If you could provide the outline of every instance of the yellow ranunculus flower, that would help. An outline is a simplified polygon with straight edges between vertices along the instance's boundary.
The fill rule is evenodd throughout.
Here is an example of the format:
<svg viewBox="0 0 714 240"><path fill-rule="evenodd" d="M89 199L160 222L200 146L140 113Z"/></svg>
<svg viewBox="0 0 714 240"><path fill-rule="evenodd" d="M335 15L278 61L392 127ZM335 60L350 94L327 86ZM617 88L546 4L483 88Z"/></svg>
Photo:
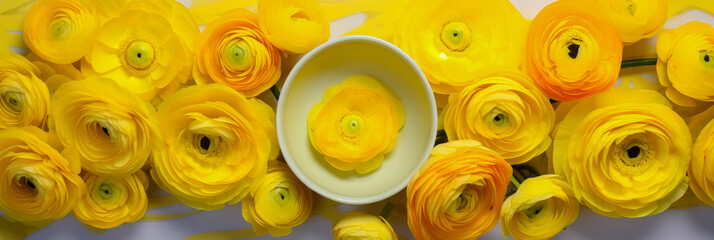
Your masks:
<svg viewBox="0 0 714 240"><path fill-rule="evenodd" d="M24 24L23 33L25 44L35 53L41 57L51 62L62 64L67 64L75 62L81 59L90 49L96 33L98 22L94 15L93 10L78 0L39 0L33 4L27 13Z"/></svg>
<svg viewBox="0 0 714 240"><path fill-rule="evenodd" d="M699 134L693 146L692 153L692 159L689 168L688 175L690 179L690 185L692 190L699 199L707 205L714 206L714 120L711 120L702 130Z"/></svg>
<svg viewBox="0 0 714 240"><path fill-rule="evenodd" d="M625 1L619 0L593 0L594 3L602 7L604 14L614 25L617 29L622 40L625 45L630 45L642 39L651 38L661 30L667 18L667 0L629 0Z"/></svg>
<svg viewBox="0 0 714 240"><path fill-rule="evenodd" d="M343 171L350 171L354 169L358 174L365 174L378 168L384 159L384 155L390 152L396 143L398 133L405 121L405 114L403 105L394 92L372 77L361 75L354 75L347 78L340 84L329 87L324 93L321 101L312 108L308 116L307 124L309 136L312 145L324 158L331 166Z"/></svg>
<svg viewBox="0 0 714 240"><path fill-rule="evenodd" d="M455 93L468 86L479 73L497 66L501 66L509 68L520 68L524 51L523 44L527 27L527 23L519 12L508 0L415 0L407 7L402 18L397 24L393 42L415 60L424 72L434 92L442 94Z"/></svg>
<svg viewBox="0 0 714 240"><path fill-rule="evenodd" d="M34 126L44 128L49 109L50 94L44 82L35 76L35 73L40 71L36 67L30 68L31 63L23 57L18 55L14 57L6 56L7 58L0 60L0 98L0 129L11 127Z"/></svg>
<svg viewBox="0 0 714 240"><path fill-rule="evenodd" d="M360 211L352 211L354 212L349 212L342 215L333 223L332 229L332 233L335 240L349 240L353 239L374 240L397 240L398 237L389 223L385 219L380 216L376 216Z"/></svg>
<svg viewBox="0 0 714 240"><path fill-rule="evenodd" d="M557 175L543 175L536 177L527 179L523 182L515 193L506 199L500 212L501 222L500 226L504 237L513 236L515 240L524 239L549 239L555 236L568 225L575 221L579 212L579 205L578 201L574 196L572 188Z"/></svg>
<svg viewBox="0 0 714 240"><path fill-rule="evenodd" d="M160 127L163 136L162 147L153 151L151 175L158 185L175 196L185 204L195 208L209 210L222 208L226 203L235 204L248 194L252 186L256 184L267 168L267 160L276 158L279 152L275 122L275 114L269 106L257 99L248 99L241 94L226 86L217 84L197 85L182 89L158 105L158 112Z"/></svg>
<svg viewBox="0 0 714 240"><path fill-rule="evenodd" d="M109 79L92 78L84 80L68 82L64 84L54 93L52 101L51 124L50 129L54 130L65 148L62 153L67 158L71 160L81 160L84 169L96 175L111 177L118 177L136 172L145 164L151 151L160 146L161 139L155 110L149 103L130 93Z"/></svg>
<svg viewBox="0 0 714 240"><path fill-rule="evenodd" d="M124 223L135 222L145 215L148 205L148 200L145 192L148 186L148 179L145 173L140 170L133 174L129 174L115 178L110 178L97 176L85 171L81 174L82 178L87 186L88 192L77 203L73 209L73 215L81 222L90 226L101 229L107 229L119 226Z"/></svg>
<svg viewBox="0 0 714 240"><path fill-rule="evenodd" d="M330 27L329 20L325 12L316 0L260 0L258 3L258 22L260 27L264 32L266 37L278 48L285 51L293 53L304 53L327 41L330 35Z"/></svg>
<svg viewBox="0 0 714 240"><path fill-rule="evenodd" d="M526 59L524 68L528 74L535 82L549 97L559 101L569 101L581 99L596 93L605 91L613 86L618 76L621 62L623 45L615 27L606 17L600 7L589 1L573 0L561 0L552 3L543 8L533 20L529 28L526 43L525 53Z"/></svg>
<svg viewBox="0 0 714 240"><path fill-rule="evenodd" d="M269 232L272 236L284 236L291 233L291 228L302 224L310 215L312 208L312 191L303 184L284 163L274 160L268 161L267 174L261 177L253 187L249 194L242 201L242 212L244 219L251 224L254 231L259 235L264 235Z"/></svg>
<svg viewBox="0 0 714 240"><path fill-rule="evenodd" d="M628 217L632 218L653 215L663 211L684 194L688 187L687 169L689 165L692 140L686 124L673 110L669 102L661 95L654 91L619 87L583 100L572 107L555 129L552 158L555 173L565 177L573 189L576 197L580 202L599 214L612 217Z"/></svg>
<svg viewBox="0 0 714 240"><path fill-rule="evenodd" d="M708 102L714 102L714 82L710 81L714 78L714 29L711 25L696 21L692 21L670 31L664 31L657 36L657 53L658 57L657 70L659 81L666 88L666 95L674 104L691 107L696 105L696 100Z"/></svg>
<svg viewBox="0 0 714 240"><path fill-rule="evenodd" d="M86 193L86 186L78 174L80 170L80 163L67 161L54 149L46 143L47 134L38 128L32 127L24 127L22 128L9 128L0 131L0 211L12 218L19 221L38 221L59 219L67 215L75 204Z"/></svg>
<svg viewBox="0 0 714 240"><path fill-rule="evenodd" d="M526 162L545 151L550 145L552 141L549 135L554 124L555 116L553 108L548 99L532 82L529 77L518 70L495 72L484 75L458 93L450 94L449 103L445 108L444 119L444 128L450 140L463 139L475 139L498 153L511 164L518 164Z"/></svg>
<svg viewBox="0 0 714 240"><path fill-rule="evenodd" d="M90 52L82 63L82 72L87 76L97 76L112 79L124 88L146 100L153 100L165 88L176 89L178 85L172 84L187 66L186 58L188 54L182 46L182 42L168 21L164 16L142 10L130 9L122 12L119 17L109 20L98 30L97 37ZM161 98L169 96L161 94Z"/></svg>
<svg viewBox="0 0 714 240"><path fill-rule="evenodd" d="M409 229L417 239L446 239L451 240L474 239L492 229L498 221L498 217L513 170L510 165L495 152L485 147L476 140L457 140L438 145L433 149L430 157L413 176L407 188L407 213Z"/></svg>
<svg viewBox="0 0 714 240"><path fill-rule="evenodd" d="M208 84L214 82L228 86L242 93L248 97L253 97L268 89L279 80L281 72L281 58L280 51L270 43L258 25L256 14L245 9L235 9L227 12L207 25L197 40L197 54L193 72L193 77L197 84Z"/></svg>

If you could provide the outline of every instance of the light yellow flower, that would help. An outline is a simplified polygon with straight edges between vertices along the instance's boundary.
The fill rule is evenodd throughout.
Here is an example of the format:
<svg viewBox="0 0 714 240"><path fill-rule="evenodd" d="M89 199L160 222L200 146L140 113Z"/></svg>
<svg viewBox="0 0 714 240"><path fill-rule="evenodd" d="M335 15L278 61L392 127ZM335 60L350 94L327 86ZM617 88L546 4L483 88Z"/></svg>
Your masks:
<svg viewBox="0 0 714 240"><path fill-rule="evenodd" d="M579 209L579 204L577 200L574 196L572 188L559 176L555 175L542 175L540 176L526 179L512 196L508 197L504 203L500 213L501 222L500 226L505 239L512 235L514 239L549 239L555 236L568 225L574 222L578 215Z"/></svg>
<svg viewBox="0 0 714 240"><path fill-rule="evenodd" d="M241 92L248 97L253 97L268 89L279 80L281 72L281 60L280 51L272 45L258 26L256 14L245 9L235 9L225 13L208 24L200 35L197 41L197 54L193 72L193 77L197 84L220 83Z"/></svg>
<svg viewBox="0 0 714 240"><path fill-rule="evenodd" d="M163 92L172 93L178 88L178 84L172 84L186 67L190 67L185 59L188 54L182 46L182 42L165 16L141 10L130 9L122 12L119 17L109 20L98 30L97 37L90 52L82 63L82 72L87 76L96 76L112 79L124 88L146 100L151 100L158 95L163 99L169 96Z"/></svg>
<svg viewBox="0 0 714 240"><path fill-rule="evenodd" d="M526 22L518 11L508 0L415 0L407 7L404 14L395 29L393 42L415 60L424 72L434 92L442 94L455 93L468 86L479 73L497 66L501 66L515 69L520 67L524 54L523 44L527 27Z"/></svg>
<svg viewBox="0 0 714 240"><path fill-rule="evenodd" d="M662 95L654 91L618 87L578 102L567 114L554 130L553 163L555 173L565 177L573 189L575 196L580 202L599 214L612 217L641 217L656 214L663 211L683 195L689 185L686 172L689 165L692 140L686 124L673 110L671 106Z"/></svg>
<svg viewBox="0 0 714 240"><path fill-rule="evenodd" d="M0 129L0 190L0 211L19 221L34 221L53 220L61 218L68 214L76 203L86 191L86 186L78 175L80 168L80 162L70 162L65 159L54 149L47 144L47 134L38 128L31 127Z"/></svg>
<svg viewBox="0 0 714 240"><path fill-rule="evenodd" d="M266 37L278 48L285 51L293 53L304 53L327 41L330 35L330 25L325 12L321 7L316 0L260 0L258 3L258 22L260 27L264 32Z"/></svg>
<svg viewBox="0 0 714 240"><path fill-rule="evenodd" d="M405 114L403 105L396 95L376 79L363 75L351 75L340 84L329 87L324 93L321 101L312 108L308 116L307 124L309 136L312 145L324 158L331 166L343 171L350 171L354 169L358 174L365 174L378 168L384 159L384 155L390 152L396 143L398 133L405 121Z"/></svg>
<svg viewBox="0 0 714 240"><path fill-rule="evenodd" d="M66 64L75 62L81 59L89 51L95 36L98 23L94 16L93 10L81 1L75 0L39 0L33 4L27 13L24 24L23 33L25 44L35 53L41 57L51 62L62 64Z"/></svg>
<svg viewBox="0 0 714 240"><path fill-rule="evenodd" d="M657 38L657 53L658 57L657 70L659 81L666 89L666 96L674 103L681 106L692 107L696 105L696 100L708 102L714 102L714 82L710 81L714 78L714 29L711 25L696 21L692 21L670 31L663 31Z"/></svg>
<svg viewBox="0 0 714 240"><path fill-rule="evenodd" d="M136 172L143 166L152 150L160 146L161 139L158 126L156 112L150 104L125 90L110 79L91 78L85 80L68 82L59 87L53 96L51 118L51 129L55 131L65 148L62 153L65 157L71 160L80 160L84 169L96 175L111 177L118 177Z"/></svg>
<svg viewBox="0 0 714 240"><path fill-rule="evenodd" d="M478 78L474 83L468 86L458 93L450 94L449 103L445 108L444 119L444 128L450 140L463 139L475 139L498 153L511 164L518 164L526 162L545 151L550 145L552 141L549 135L554 124L555 116L554 111L547 97L534 85L529 77L517 70L490 73Z"/></svg>
<svg viewBox="0 0 714 240"><path fill-rule="evenodd" d="M510 165L495 152L485 147L476 140L455 140L436 146L432 151L430 158L426 161L412 178L407 188L407 213L409 227L413 235L418 239L446 239L450 240L475 239L493 228L497 222L499 214L513 170Z"/></svg>
<svg viewBox="0 0 714 240"><path fill-rule="evenodd" d="M73 215L81 222L90 226L101 229L107 229L116 227L124 223L134 222L138 220L143 216L148 206L148 200L145 192L148 186L148 179L145 173L141 171L115 178L110 178L97 176L85 171L80 175L87 186L88 192L77 203L73 209Z"/></svg>
<svg viewBox="0 0 714 240"><path fill-rule="evenodd" d="M291 228L302 224L310 215L312 208L312 191L303 184L284 163L274 160L268 161L267 174L260 178L251 191L242 201L242 212L244 219L251 224L254 231L259 235L264 235L269 232L272 236L284 236L291 233Z"/></svg>
<svg viewBox="0 0 714 240"><path fill-rule="evenodd" d="M624 1L620 0L593 0L594 3L602 7L604 15L614 24L622 40L625 45L630 45L642 39L653 37L662 27L667 19L667 0L628 0Z"/></svg>
<svg viewBox="0 0 714 240"><path fill-rule="evenodd" d="M714 206L714 120L711 120L702 130L699 134L693 146L692 153L692 159L689 167L688 174L690 180L690 185L692 190L699 199L707 205Z"/></svg>
<svg viewBox="0 0 714 240"><path fill-rule="evenodd" d="M389 223L384 218L376 216L359 211L352 211L354 212L349 212L342 215L333 223L332 229L332 233L335 240L349 240L353 239L374 240L397 240L398 237Z"/></svg>
<svg viewBox="0 0 714 240"><path fill-rule="evenodd" d="M535 82L538 87L549 97L559 101L569 101L581 99L596 93L605 91L613 86L618 76L622 57L622 42L615 27L605 16L600 7L589 1L573 0L561 0L549 4L538 13L531 23L526 40L525 54L526 58L524 66L526 72Z"/></svg>
<svg viewBox="0 0 714 240"><path fill-rule="evenodd" d="M50 96L47 87L35 74L40 70L23 57L15 54L9 55L3 55L3 59L0 62L0 98L0 129L11 127L34 126L44 128L49 109Z"/></svg>
<svg viewBox="0 0 714 240"><path fill-rule="evenodd" d="M162 148L155 150L152 155L153 168L150 173L158 185L178 198L184 203L192 207L202 209L221 209L226 203L235 204L248 194L252 185L256 184L267 168L267 160L276 158L279 152L275 122L275 114L269 106L257 99L248 99L241 94L226 86L217 84L191 86L180 90L158 106L159 123L163 137Z"/></svg>

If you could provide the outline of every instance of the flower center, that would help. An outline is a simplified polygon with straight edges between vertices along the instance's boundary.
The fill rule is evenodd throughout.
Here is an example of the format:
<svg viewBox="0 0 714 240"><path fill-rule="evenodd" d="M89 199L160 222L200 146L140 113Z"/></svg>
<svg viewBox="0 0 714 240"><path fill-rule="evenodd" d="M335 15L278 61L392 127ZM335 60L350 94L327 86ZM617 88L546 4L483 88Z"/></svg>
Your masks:
<svg viewBox="0 0 714 240"><path fill-rule="evenodd" d="M580 45L574 43L567 46L568 50L568 56L573 59L576 59L579 53L580 47Z"/></svg>
<svg viewBox="0 0 714 240"><path fill-rule="evenodd" d="M250 46L243 40L238 40L240 41L235 41L228 44L228 47L223 49L223 53L222 60L228 64L232 68L240 71L244 71L249 69L254 63L254 58L250 50Z"/></svg>
<svg viewBox="0 0 714 240"><path fill-rule="evenodd" d="M9 109L14 111L19 112L22 110L22 104L24 96L22 93L14 91L9 91L3 93L4 102L7 107L9 107Z"/></svg>
<svg viewBox="0 0 714 240"><path fill-rule="evenodd" d="M308 15L303 11L301 10L291 15L291 20L296 21L309 21L310 19Z"/></svg>
<svg viewBox="0 0 714 240"><path fill-rule="evenodd" d="M614 155L616 162L617 168L622 172L629 175L637 175L646 170L648 163L653 157L654 151L644 138L643 138L636 135L627 137L620 145L615 147Z"/></svg>
<svg viewBox="0 0 714 240"><path fill-rule="evenodd" d="M714 52L708 52L704 50L703 50L699 52L699 57L700 61L705 67L714 68Z"/></svg>
<svg viewBox="0 0 714 240"><path fill-rule="evenodd" d="M632 16L634 16L637 7L633 1L631 0L627 0L626 3L627 8L627 12Z"/></svg>
<svg viewBox="0 0 714 240"><path fill-rule="evenodd" d="M37 188L33 181L33 179L29 177L23 176L19 178L18 182L22 185L32 190L36 190Z"/></svg>
<svg viewBox="0 0 714 240"><path fill-rule="evenodd" d="M504 111L499 108L496 107L489 112L484 120L488 123L487 124L493 127L498 128L508 126L509 120L508 114Z"/></svg>
<svg viewBox="0 0 714 240"><path fill-rule="evenodd" d="M355 137L359 135L363 132L365 123L362 117L358 115L354 114L350 114L345 116L344 116L341 121L342 128L342 132L349 137Z"/></svg>
<svg viewBox="0 0 714 240"><path fill-rule="evenodd" d="M534 218L543 210L544 206L541 202L539 202L537 203L525 210L525 213L528 218Z"/></svg>
<svg viewBox="0 0 714 240"><path fill-rule="evenodd" d="M466 49L469 45L471 40L470 31L468 26L462 22L451 22L443 26L441 33L441 40L446 46L448 48L453 51L462 51Z"/></svg>
<svg viewBox="0 0 714 240"><path fill-rule="evenodd" d="M102 199L109 199L112 197L113 193L110 185L104 183L100 185L98 191L99 194Z"/></svg>
<svg viewBox="0 0 714 240"><path fill-rule="evenodd" d="M282 207L289 203L290 199L290 193L288 189L283 187L277 187L272 190L270 194L272 198L278 205Z"/></svg>
<svg viewBox="0 0 714 240"><path fill-rule="evenodd" d="M145 41L135 41L130 43L126 51L126 62L132 67L138 69L144 69L149 67L154 61L154 57L155 51L151 44Z"/></svg>
<svg viewBox="0 0 714 240"><path fill-rule="evenodd" d="M62 40L68 37L69 36L72 29L72 25L71 22L67 21L68 20L63 18L61 19L57 19L53 21L50 25L49 32L50 36L55 40Z"/></svg>
<svg viewBox="0 0 714 240"><path fill-rule="evenodd" d="M204 150L208 150L210 147L211 142L209 138L205 136L203 136L200 140L200 148Z"/></svg>

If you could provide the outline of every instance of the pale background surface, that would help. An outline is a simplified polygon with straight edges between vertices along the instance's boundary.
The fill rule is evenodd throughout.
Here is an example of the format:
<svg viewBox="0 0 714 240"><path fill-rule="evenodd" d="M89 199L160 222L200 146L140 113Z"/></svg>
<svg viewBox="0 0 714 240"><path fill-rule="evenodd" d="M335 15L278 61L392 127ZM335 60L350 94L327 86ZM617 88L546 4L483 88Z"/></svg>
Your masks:
<svg viewBox="0 0 714 240"><path fill-rule="evenodd" d="M636 219L621 218L617 219L600 216L585 208L581 209L579 218L558 235L556 239L714 239L714 208L706 206L696 206L683 209L672 209L658 215ZM250 233L250 225L242 218L240 203L220 210L199 213L177 219L161 221L140 221L128 224L97 234L88 230L70 215L30 235L27 239L181 239L200 233L237 230ZM293 229L293 234L277 239L331 239L331 221L319 215L314 215L303 224ZM698 20L714 25L714 17L701 11L693 10L670 18L664 28L674 28L692 20ZM362 14L357 14L332 22L332 39L359 25L366 17ZM519 9L525 18L532 19L540 9L553 0L512 0L513 4ZM401 213L393 213L388 219L401 237L413 239ZM149 210L146 214L174 214L187 213L194 210L181 204L177 204ZM338 205L337 210L342 213L356 209L364 209L374 214L378 214L384 202L365 206L354 206ZM503 239L498 224L494 229L484 235L480 239ZM656 79L656 74L643 74L645 78L652 80ZM155 191L150 194L166 196L166 192ZM274 239L270 235L253 238L254 239ZM183 0L186 5L190 4L190 0ZM648 40L654 44L654 39ZM320 197L315 195L316 200Z"/></svg>

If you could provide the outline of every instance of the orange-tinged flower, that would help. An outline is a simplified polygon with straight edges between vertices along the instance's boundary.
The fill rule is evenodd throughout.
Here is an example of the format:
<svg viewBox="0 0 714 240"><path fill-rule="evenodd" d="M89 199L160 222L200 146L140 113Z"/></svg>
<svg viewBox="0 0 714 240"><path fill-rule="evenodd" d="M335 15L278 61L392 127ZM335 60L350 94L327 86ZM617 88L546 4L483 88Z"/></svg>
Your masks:
<svg viewBox="0 0 714 240"><path fill-rule="evenodd" d="M349 212L342 215L333 223L332 233L335 240L349 240L353 239L370 240L397 240L398 237L389 223L385 219L380 216L376 216L359 211L352 212Z"/></svg>
<svg viewBox="0 0 714 240"><path fill-rule="evenodd" d="M558 101L570 101L584 98L593 94L605 91L613 86L618 76L621 62L623 45L615 27L605 16L599 7L590 1L570 0L561 0L550 4L541 10L533 20L528 30L525 53L525 70L546 95Z"/></svg>
<svg viewBox="0 0 714 240"><path fill-rule="evenodd" d="M512 167L496 153L474 140L455 140L436 146L432 151L430 158L426 161L412 178L407 188L407 209L408 224L411 231L417 239L447 239L451 240L474 239L490 230L497 223L500 211L512 173Z"/></svg>
<svg viewBox="0 0 714 240"><path fill-rule="evenodd" d="M80 162L69 162L47 143L47 134L36 127L0 129L0 190L0 211L19 221L38 221L59 219L67 215L75 204L86 193L86 186L78 174L80 170Z"/></svg>
<svg viewBox="0 0 714 240"><path fill-rule="evenodd" d="M403 16L397 24L393 42L415 60L424 72L434 92L442 94L456 93L470 84L477 75L496 66L516 69L520 68L524 52L523 43L527 26L525 21L519 12L509 1L503 0L417 0L410 3Z"/></svg>
<svg viewBox="0 0 714 240"><path fill-rule="evenodd" d="M327 41L330 35L330 25L325 12L321 7L316 0L260 0L258 3L258 22L260 27L264 32L266 37L278 48L285 51L293 53L304 53Z"/></svg>
<svg viewBox="0 0 714 240"><path fill-rule="evenodd" d="M605 15L614 25L617 29L622 40L625 45L630 45L642 39L653 37L662 27L667 19L667 0L629 0L625 1L619 0L593 0L595 4L601 6Z"/></svg>
<svg viewBox="0 0 714 240"><path fill-rule="evenodd" d="M73 209L72 213L79 221L90 226L101 229L107 229L119 226L124 223L134 222L143 217L148 205L148 200L145 192L148 186L148 179L145 173L141 171L115 178L110 178L97 176L85 171L80 175L87 186L88 192L77 203Z"/></svg>
<svg viewBox="0 0 714 240"><path fill-rule="evenodd" d="M390 152L396 143L398 133L405 121L405 114L403 105L394 93L377 80L365 75L354 75L347 78L340 84L329 87L324 93L321 101L312 108L308 116L307 125L310 140L314 148L323 155L325 160L334 167L343 171L350 171L354 169L357 173L364 174L372 171L378 168L384 159L384 155Z"/></svg>
<svg viewBox="0 0 714 240"><path fill-rule="evenodd" d="M699 199L707 205L714 206L714 120L711 120L702 130L699 134L693 146L692 153L692 159L689 167L688 174L690 178L690 185L692 190Z"/></svg>
<svg viewBox="0 0 714 240"><path fill-rule="evenodd" d="M714 82L710 81L714 78L714 28L710 25L702 22L694 21L685 24L671 31L663 31L657 38L657 53L658 57L657 70L659 81L666 89L666 96L674 103L678 105L692 107L696 105L696 101L714 102Z"/></svg>
<svg viewBox="0 0 714 240"><path fill-rule="evenodd" d="M518 164L526 162L545 151L552 141L549 134L554 124L555 113L548 99L532 82L529 77L517 70L487 73L458 93L450 94L449 103L445 108L444 119L444 128L450 140L463 139L475 139L498 153L511 164Z"/></svg>
<svg viewBox="0 0 714 240"><path fill-rule="evenodd" d="M197 84L220 83L241 92L248 97L253 97L268 89L279 80L281 72L281 58L280 51L272 45L258 26L256 14L245 9L235 9L227 12L207 25L197 40L197 54L193 72L194 79Z"/></svg>
<svg viewBox="0 0 714 240"><path fill-rule="evenodd" d="M66 64L75 62L79 60L89 51L95 36L98 23L93 14L93 10L81 1L75 0L40 0L35 2L28 12L24 22L23 35L26 45L35 53L44 59L55 63Z"/></svg>

